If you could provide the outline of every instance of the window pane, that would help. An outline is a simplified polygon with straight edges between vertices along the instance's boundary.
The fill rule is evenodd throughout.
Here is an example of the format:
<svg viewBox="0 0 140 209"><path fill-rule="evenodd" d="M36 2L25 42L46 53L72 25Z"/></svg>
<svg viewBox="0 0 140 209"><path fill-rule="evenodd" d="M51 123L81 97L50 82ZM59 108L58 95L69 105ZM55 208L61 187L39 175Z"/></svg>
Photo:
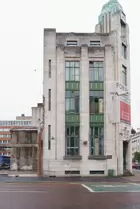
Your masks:
<svg viewBox="0 0 140 209"><path fill-rule="evenodd" d="M98 98L99 96L99 91L93 91L93 96L94 98Z"/></svg>
<svg viewBox="0 0 140 209"><path fill-rule="evenodd" d="M122 75L121 73L122 79L122 84L126 86L127 86L127 68L124 66L122 66Z"/></svg>
<svg viewBox="0 0 140 209"><path fill-rule="evenodd" d="M99 155L99 138L97 137L95 137L95 155Z"/></svg>
<svg viewBox="0 0 140 209"><path fill-rule="evenodd" d="M103 68L99 68L99 81L103 81L104 80L103 73Z"/></svg>
<svg viewBox="0 0 140 209"><path fill-rule="evenodd" d="M76 148L75 148L74 152L75 150L74 154L77 155L79 154L79 150L80 149Z"/></svg>
<svg viewBox="0 0 140 209"><path fill-rule="evenodd" d="M75 81L79 81L79 68L78 68L76 69L75 70Z"/></svg>
<svg viewBox="0 0 140 209"><path fill-rule="evenodd" d="M94 136L95 130L94 132L94 127L91 128L92 134L91 132L92 136Z"/></svg>
<svg viewBox="0 0 140 209"><path fill-rule="evenodd" d="M71 126L70 129L70 135L73 136L75 135L74 132L75 134L74 130L74 126Z"/></svg>
<svg viewBox="0 0 140 209"><path fill-rule="evenodd" d="M91 147L91 153L89 154L94 155L94 147Z"/></svg>
<svg viewBox="0 0 140 209"><path fill-rule="evenodd" d="M65 71L66 75L66 81L69 81L70 77L69 76L69 68L66 68L66 73Z"/></svg>
<svg viewBox="0 0 140 209"><path fill-rule="evenodd" d="M79 76L79 68L75 68L75 75L78 76Z"/></svg>
<svg viewBox="0 0 140 209"><path fill-rule="evenodd" d="M70 68L74 68L74 64L75 66L74 62L70 61L69 64Z"/></svg>
<svg viewBox="0 0 140 209"><path fill-rule="evenodd" d="M75 146L76 147L78 148L79 144L78 141L79 143L79 138L75 137L75 142L74 140Z"/></svg>
<svg viewBox="0 0 140 209"><path fill-rule="evenodd" d="M48 109L50 112L51 108L51 89L49 89L48 92Z"/></svg>
<svg viewBox="0 0 140 209"><path fill-rule="evenodd" d="M68 155L70 155L70 148L68 146L66 150L66 155L70 156Z"/></svg>
<svg viewBox="0 0 140 209"><path fill-rule="evenodd" d="M94 62L93 64L94 68L97 67L98 69L99 63L100 62Z"/></svg>
<svg viewBox="0 0 140 209"><path fill-rule="evenodd" d="M70 111L73 112L74 112L75 108L75 102L74 98L70 98Z"/></svg>
<svg viewBox="0 0 140 209"><path fill-rule="evenodd" d="M70 135L70 128L68 127L66 127L66 135Z"/></svg>
<svg viewBox="0 0 140 209"><path fill-rule="evenodd" d="M99 94L100 98L102 98L104 97L104 91L100 91L100 96Z"/></svg>
<svg viewBox="0 0 140 209"><path fill-rule="evenodd" d="M73 94L73 96L80 96L80 92L78 91L74 91Z"/></svg>
<svg viewBox="0 0 140 209"><path fill-rule="evenodd" d="M99 102L98 98L95 98L94 101L94 108L95 106L94 111L95 113L99 113Z"/></svg>
<svg viewBox="0 0 140 209"><path fill-rule="evenodd" d="M92 66L94 66L92 61L89 62L89 67L92 68L94 67Z"/></svg>
<svg viewBox="0 0 140 209"><path fill-rule="evenodd" d="M75 62L75 67L78 67L79 69L80 65L80 62L78 61L79 62Z"/></svg>
<svg viewBox="0 0 140 209"><path fill-rule="evenodd" d="M68 98L71 96L71 92L69 91L65 91L65 97Z"/></svg>
<svg viewBox="0 0 140 209"><path fill-rule="evenodd" d="M99 141L99 153L100 155L104 155L104 137L102 136L100 136Z"/></svg>
<svg viewBox="0 0 140 209"><path fill-rule="evenodd" d="M126 44L125 46L122 42L122 55L126 60L127 56L127 51Z"/></svg>
<svg viewBox="0 0 140 209"><path fill-rule="evenodd" d="M65 106L67 112L68 111L70 110L70 103L69 99L66 99L66 108Z"/></svg>
<svg viewBox="0 0 140 209"><path fill-rule="evenodd" d="M70 155L73 156L75 155L74 150L74 148L70 148Z"/></svg>
<svg viewBox="0 0 140 209"><path fill-rule="evenodd" d="M90 72L89 77L90 75L89 80L92 81L93 81L93 77L94 73L93 75L93 69L90 69Z"/></svg>
<svg viewBox="0 0 140 209"><path fill-rule="evenodd" d="M103 99L99 99L99 113L103 113L104 112Z"/></svg>
<svg viewBox="0 0 140 209"><path fill-rule="evenodd" d="M104 127L101 127L101 131L100 134L103 135L104 135Z"/></svg>
<svg viewBox="0 0 140 209"><path fill-rule="evenodd" d="M94 128L95 134L95 136L98 136L98 127L96 127Z"/></svg>
<svg viewBox="0 0 140 209"><path fill-rule="evenodd" d="M94 113L94 98L92 97L90 97L90 113Z"/></svg>
<svg viewBox="0 0 140 209"><path fill-rule="evenodd" d="M66 67L69 67L69 62L65 62Z"/></svg>
<svg viewBox="0 0 140 209"><path fill-rule="evenodd" d="M74 68L70 68L70 80L73 81L74 79Z"/></svg>
<svg viewBox="0 0 140 209"><path fill-rule="evenodd" d="M90 91L90 96L94 97L92 96L94 96L94 91Z"/></svg>
<svg viewBox="0 0 140 209"><path fill-rule="evenodd" d="M79 81L79 75L77 76L75 76L75 81Z"/></svg>
<svg viewBox="0 0 140 209"><path fill-rule="evenodd" d="M79 113L79 97L75 97L75 112L78 113Z"/></svg>
<svg viewBox="0 0 140 209"><path fill-rule="evenodd" d="M91 147L95 146L94 145L93 138L94 140L93 136L90 137L91 143Z"/></svg>
<svg viewBox="0 0 140 209"><path fill-rule="evenodd" d="M93 79L94 81L98 81L98 68L94 68L93 73Z"/></svg>
<svg viewBox="0 0 140 209"><path fill-rule="evenodd" d="M71 137L70 140L70 147L75 147L74 144L74 137Z"/></svg>
<svg viewBox="0 0 140 209"><path fill-rule="evenodd" d="M79 136L79 127L75 127L75 135L78 136Z"/></svg>
<svg viewBox="0 0 140 209"><path fill-rule="evenodd" d="M103 69L103 62L99 62L99 67L102 67Z"/></svg>

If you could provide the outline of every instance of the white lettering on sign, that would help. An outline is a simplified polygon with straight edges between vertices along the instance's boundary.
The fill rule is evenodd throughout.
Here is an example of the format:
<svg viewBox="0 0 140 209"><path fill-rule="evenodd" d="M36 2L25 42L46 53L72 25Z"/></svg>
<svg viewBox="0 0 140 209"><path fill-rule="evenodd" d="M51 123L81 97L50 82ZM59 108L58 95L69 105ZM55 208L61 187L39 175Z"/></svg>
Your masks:
<svg viewBox="0 0 140 209"><path fill-rule="evenodd" d="M128 90L129 89L125 86L121 84L117 83L116 84L116 88L118 88L123 91L127 92Z"/></svg>
<svg viewBox="0 0 140 209"><path fill-rule="evenodd" d="M125 120L129 121L130 119L130 114L124 111L122 111L122 118Z"/></svg>

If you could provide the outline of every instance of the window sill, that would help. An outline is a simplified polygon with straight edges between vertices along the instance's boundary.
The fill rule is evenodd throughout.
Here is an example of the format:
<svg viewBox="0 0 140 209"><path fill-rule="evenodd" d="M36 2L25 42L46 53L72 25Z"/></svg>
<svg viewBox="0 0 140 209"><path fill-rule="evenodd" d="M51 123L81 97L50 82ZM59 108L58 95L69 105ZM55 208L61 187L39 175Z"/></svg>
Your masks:
<svg viewBox="0 0 140 209"><path fill-rule="evenodd" d="M112 156L111 155L105 156L103 155L91 156L92 155L88 156L88 159L91 160L101 160L112 159Z"/></svg>
<svg viewBox="0 0 140 209"><path fill-rule="evenodd" d="M65 114L68 115L80 115L80 111L79 113L73 112L69 112L65 111Z"/></svg>
<svg viewBox="0 0 140 209"><path fill-rule="evenodd" d="M104 115L104 111L103 113L90 113L90 115Z"/></svg>
<svg viewBox="0 0 140 209"><path fill-rule="evenodd" d="M63 159L66 160L81 160L82 158L83 157L79 155L77 156L64 156Z"/></svg>

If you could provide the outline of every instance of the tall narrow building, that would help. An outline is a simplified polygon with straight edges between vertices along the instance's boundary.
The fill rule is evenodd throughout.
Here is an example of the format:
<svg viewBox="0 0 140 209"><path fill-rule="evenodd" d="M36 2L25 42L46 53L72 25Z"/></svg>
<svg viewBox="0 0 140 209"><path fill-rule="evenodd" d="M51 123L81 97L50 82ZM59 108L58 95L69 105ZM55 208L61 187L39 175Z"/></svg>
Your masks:
<svg viewBox="0 0 140 209"><path fill-rule="evenodd" d="M57 33L55 29L44 29L44 81L43 85L44 89L44 121L43 144L43 174L50 176L61 176L78 175L83 176L106 175L111 173L115 175L120 175L126 170L132 171L132 162L131 143L129 139L131 124L130 97L130 56L129 33L128 25L126 22L126 16L121 5L115 0L111 0L103 6L98 23L95 28L95 33Z"/></svg>

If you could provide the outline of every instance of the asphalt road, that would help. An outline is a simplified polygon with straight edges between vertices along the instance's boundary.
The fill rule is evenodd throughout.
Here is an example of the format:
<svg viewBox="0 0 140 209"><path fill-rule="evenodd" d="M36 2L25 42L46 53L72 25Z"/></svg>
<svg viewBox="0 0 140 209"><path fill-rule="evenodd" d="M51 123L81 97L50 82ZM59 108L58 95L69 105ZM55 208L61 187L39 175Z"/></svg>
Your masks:
<svg viewBox="0 0 140 209"><path fill-rule="evenodd" d="M45 183L0 183L0 208L3 209L62 209L89 209L93 208L98 209L140 209L140 185L137 185L137 189L139 186L139 191L136 192L132 191L131 192L133 185L130 185L129 192L106 192L100 193L94 191L90 192L87 188L83 186L79 183L77 184L73 184L65 182L61 183L56 183L51 182ZM88 188L90 186L92 189L92 185L88 184ZM93 188L95 189L95 185ZM98 185L98 183L95 184Z"/></svg>

